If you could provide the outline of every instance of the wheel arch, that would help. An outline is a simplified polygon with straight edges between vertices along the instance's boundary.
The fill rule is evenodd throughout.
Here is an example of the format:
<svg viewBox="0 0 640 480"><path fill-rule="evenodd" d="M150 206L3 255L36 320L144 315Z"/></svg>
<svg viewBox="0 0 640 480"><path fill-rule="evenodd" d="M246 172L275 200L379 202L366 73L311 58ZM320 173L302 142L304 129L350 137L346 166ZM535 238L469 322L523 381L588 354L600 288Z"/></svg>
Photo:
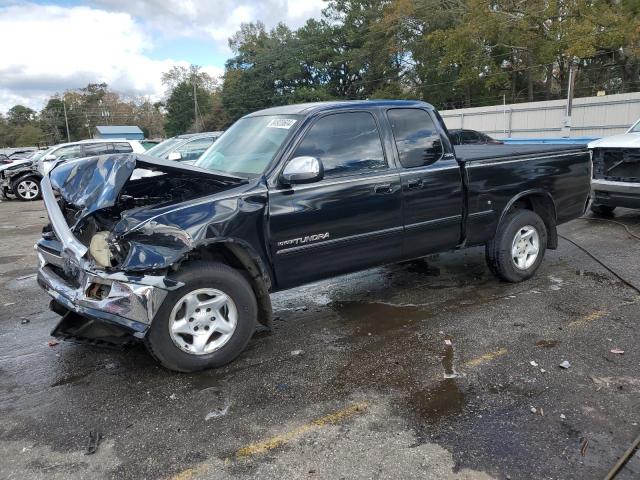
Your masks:
<svg viewBox="0 0 640 480"><path fill-rule="evenodd" d="M220 261L240 271L249 282L256 297L258 308L258 320L260 324L270 328L272 321L272 307L269 293L272 287L271 276L259 255L248 245L241 241L230 238L225 238L204 242L194 248L185 257L185 261L196 260Z"/></svg>
<svg viewBox="0 0 640 480"><path fill-rule="evenodd" d="M557 249L558 244L557 223L557 211L555 202L551 194L547 191L538 189L521 192L512 198L506 205L501 214L498 224L499 226L507 215L517 209L530 209L541 217L547 229L547 248L552 250Z"/></svg>

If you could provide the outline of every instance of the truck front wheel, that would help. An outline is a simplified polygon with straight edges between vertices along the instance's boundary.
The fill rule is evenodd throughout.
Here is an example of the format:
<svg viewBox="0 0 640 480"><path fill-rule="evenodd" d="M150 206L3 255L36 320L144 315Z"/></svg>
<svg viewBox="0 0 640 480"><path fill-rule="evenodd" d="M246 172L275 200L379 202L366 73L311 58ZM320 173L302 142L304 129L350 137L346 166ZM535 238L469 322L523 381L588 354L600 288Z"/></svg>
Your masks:
<svg viewBox="0 0 640 480"><path fill-rule="evenodd" d="M13 192L17 197L19 199L23 201L32 201L41 199L40 182L40 178L33 176L28 176L20 179L15 182L12 187Z"/></svg>
<svg viewBox="0 0 640 480"><path fill-rule="evenodd" d="M491 271L500 278L509 282L520 282L533 276L541 263L546 250L547 238L546 226L540 216L530 210L517 210L508 214L499 225L495 236L486 246L486 260Z"/></svg>
<svg viewBox="0 0 640 480"><path fill-rule="evenodd" d="M221 366L235 359L245 348L255 330L257 317L257 303L252 288L242 274L229 266L215 262L196 261L186 265L172 278L183 283L183 287L169 292L158 312L145 338L145 344L152 355L165 367L171 370L183 372L192 372Z"/></svg>

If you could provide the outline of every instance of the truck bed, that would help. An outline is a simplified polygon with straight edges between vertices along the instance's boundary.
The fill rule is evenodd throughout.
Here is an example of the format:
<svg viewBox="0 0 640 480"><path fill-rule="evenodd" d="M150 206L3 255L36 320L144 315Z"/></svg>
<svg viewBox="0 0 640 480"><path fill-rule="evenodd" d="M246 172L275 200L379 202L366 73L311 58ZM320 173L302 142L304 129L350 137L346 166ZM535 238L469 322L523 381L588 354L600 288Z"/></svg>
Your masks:
<svg viewBox="0 0 640 480"><path fill-rule="evenodd" d="M551 145L547 144L525 145L517 144L519 145L496 144L498 145L463 145L455 146L455 152L458 159L468 161L474 160L495 159L500 159L506 157L512 157L524 155L532 155L586 150L586 146L574 145Z"/></svg>

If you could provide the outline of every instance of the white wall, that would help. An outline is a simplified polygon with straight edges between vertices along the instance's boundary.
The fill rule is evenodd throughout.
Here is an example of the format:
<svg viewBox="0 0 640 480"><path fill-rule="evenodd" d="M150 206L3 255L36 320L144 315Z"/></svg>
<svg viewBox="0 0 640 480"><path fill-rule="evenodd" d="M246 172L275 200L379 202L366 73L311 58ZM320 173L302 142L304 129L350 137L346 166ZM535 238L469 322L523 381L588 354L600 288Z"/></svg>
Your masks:
<svg viewBox="0 0 640 480"><path fill-rule="evenodd" d="M565 114L566 100L556 100L505 105L439 111L449 129L462 128L476 130L486 133L496 138L510 137L527 138L554 137L566 136L562 131ZM571 137L603 137L625 132L640 116L640 92L595 97L577 98L573 102Z"/></svg>

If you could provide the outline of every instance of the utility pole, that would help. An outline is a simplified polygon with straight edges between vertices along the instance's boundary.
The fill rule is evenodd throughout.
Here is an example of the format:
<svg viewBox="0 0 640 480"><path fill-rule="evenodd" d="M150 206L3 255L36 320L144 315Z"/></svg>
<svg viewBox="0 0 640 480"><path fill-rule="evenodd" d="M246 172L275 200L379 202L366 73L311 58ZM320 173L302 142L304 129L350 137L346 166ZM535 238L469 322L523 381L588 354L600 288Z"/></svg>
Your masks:
<svg viewBox="0 0 640 480"><path fill-rule="evenodd" d="M195 128L197 132L199 131L198 124L198 110L196 86L196 78L194 74L192 82L193 84L194 107L195 119Z"/></svg>
<svg viewBox="0 0 640 480"><path fill-rule="evenodd" d="M569 137L571 132L572 122L572 106L574 93L575 75L575 65L572 58L570 62L569 69L568 89L567 96L567 102L564 123L562 130L563 136Z"/></svg>
<svg viewBox="0 0 640 480"><path fill-rule="evenodd" d="M65 120L66 129L67 137L67 141L70 142L70 135L68 121L66 107L64 100L62 101L63 105L63 108Z"/></svg>

